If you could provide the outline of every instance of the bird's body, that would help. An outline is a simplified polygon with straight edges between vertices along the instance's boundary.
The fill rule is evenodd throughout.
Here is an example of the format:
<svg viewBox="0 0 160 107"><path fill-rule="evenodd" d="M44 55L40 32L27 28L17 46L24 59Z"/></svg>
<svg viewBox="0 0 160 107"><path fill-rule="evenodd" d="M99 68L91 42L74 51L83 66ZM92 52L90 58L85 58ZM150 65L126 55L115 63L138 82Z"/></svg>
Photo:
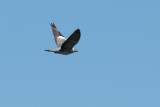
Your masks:
<svg viewBox="0 0 160 107"><path fill-rule="evenodd" d="M73 33L70 37L66 40L62 34L58 31L55 25L51 23L51 26L52 30L55 40L57 47L56 49L49 50L45 50L45 51L57 53L57 54L68 55L75 52L78 52L78 50L73 48L75 44L76 45L77 44L80 38L80 30L78 29L74 32Z"/></svg>
<svg viewBox="0 0 160 107"><path fill-rule="evenodd" d="M72 50L64 50L60 48L56 48L56 49L49 50L45 50L45 51L57 53L57 54L68 55L75 52L79 52L77 51L79 50L72 48Z"/></svg>

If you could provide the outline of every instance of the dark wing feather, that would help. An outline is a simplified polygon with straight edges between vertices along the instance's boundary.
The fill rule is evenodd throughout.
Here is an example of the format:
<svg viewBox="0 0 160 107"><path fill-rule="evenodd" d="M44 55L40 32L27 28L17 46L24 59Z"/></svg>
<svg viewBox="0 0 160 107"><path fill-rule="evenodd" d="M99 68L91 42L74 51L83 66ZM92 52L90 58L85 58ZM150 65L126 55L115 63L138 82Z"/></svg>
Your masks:
<svg viewBox="0 0 160 107"><path fill-rule="evenodd" d="M61 49L67 50L71 50L74 46L75 45L77 44L80 38L80 36L81 34L79 29L77 29L66 41L62 44Z"/></svg>

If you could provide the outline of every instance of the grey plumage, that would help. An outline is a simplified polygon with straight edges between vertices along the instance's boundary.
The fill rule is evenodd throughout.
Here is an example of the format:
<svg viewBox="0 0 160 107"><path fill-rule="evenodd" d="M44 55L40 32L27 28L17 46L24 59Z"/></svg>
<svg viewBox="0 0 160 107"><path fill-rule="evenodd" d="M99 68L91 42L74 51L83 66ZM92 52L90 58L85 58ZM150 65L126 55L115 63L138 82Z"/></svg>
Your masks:
<svg viewBox="0 0 160 107"><path fill-rule="evenodd" d="M55 40L57 47L61 47L61 46L66 40L62 34L58 31L54 23L49 24L51 25L52 30ZM61 40L57 40L60 38L63 38Z"/></svg>
<svg viewBox="0 0 160 107"><path fill-rule="evenodd" d="M54 23L49 24L51 25L52 30L55 40L56 44L58 48L50 50L46 50L44 51L52 52L60 54L66 55L76 52L78 52L78 50L73 48L78 42L80 38L81 34L79 29L75 30L67 40L65 39L63 35L59 32Z"/></svg>

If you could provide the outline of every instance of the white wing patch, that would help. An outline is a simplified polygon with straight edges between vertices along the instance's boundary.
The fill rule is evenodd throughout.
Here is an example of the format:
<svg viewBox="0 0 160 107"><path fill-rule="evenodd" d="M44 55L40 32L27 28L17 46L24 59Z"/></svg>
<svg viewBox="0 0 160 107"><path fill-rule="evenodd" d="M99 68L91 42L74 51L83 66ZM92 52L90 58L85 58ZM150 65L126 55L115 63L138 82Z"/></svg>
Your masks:
<svg viewBox="0 0 160 107"><path fill-rule="evenodd" d="M59 36L57 39L57 46L60 47L61 47L61 46L66 40L63 36Z"/></svg>

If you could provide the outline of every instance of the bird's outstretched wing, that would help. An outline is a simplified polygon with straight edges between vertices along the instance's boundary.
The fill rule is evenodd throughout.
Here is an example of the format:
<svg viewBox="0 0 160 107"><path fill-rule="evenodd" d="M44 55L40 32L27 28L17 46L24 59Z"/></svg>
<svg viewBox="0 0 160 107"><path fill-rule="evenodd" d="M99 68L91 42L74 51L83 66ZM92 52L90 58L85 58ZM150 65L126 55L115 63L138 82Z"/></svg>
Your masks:
<svg viewBox="0 0 160 107"><path fill-rule="evenodd" d="M77 44L80 38L80 36L81 34L79 29L75 30L77 31L74 31L72 35L62 44L61 49L67 50L71 50L74 46L75 45Z"/></svg>
<svg viewBox="0 0 160 107"><path fill-rule="evenodd" d="M57 47L61 47L62 45L66 40L63 35L59 32L54 23L49 24L51 25L52 30L55 40Z"/></svg>

